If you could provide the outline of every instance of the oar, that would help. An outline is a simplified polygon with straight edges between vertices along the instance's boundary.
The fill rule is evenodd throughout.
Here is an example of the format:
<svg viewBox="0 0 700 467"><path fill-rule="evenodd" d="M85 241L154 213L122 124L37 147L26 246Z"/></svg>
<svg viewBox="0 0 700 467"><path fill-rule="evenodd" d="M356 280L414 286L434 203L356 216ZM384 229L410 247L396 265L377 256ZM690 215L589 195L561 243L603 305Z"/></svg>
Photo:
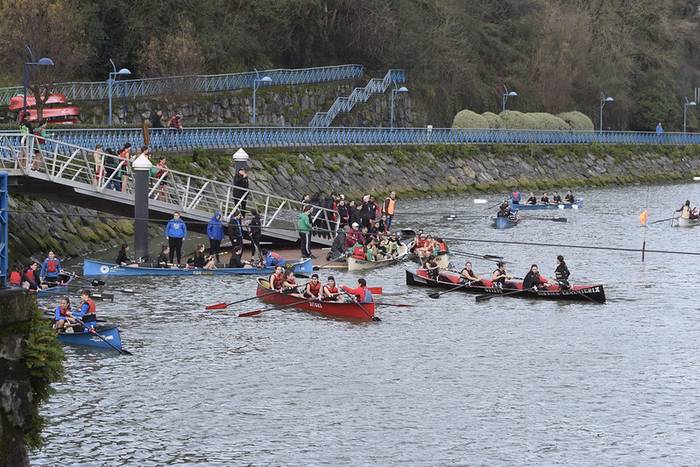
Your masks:
<svg viewBox="0 0 700 467"><path fill-rule="evenodd" d="M675 216L674 216L672 217L671 217L655 221L649 223L649 225L655 224L671 220L675 218Z"/></svg>
<svg viewBox="0 0 700 467"><path fill-rule="evenodd" d="M374 316L373 316L364 308L360 302L356 301L356 297L346 291L341 287L340 290L352 299L353 303L355 304L364 312L367 317L371 317L372 321L381 321L380 317Z"/></svg>
<svg viewBox="0 0 700 467"><path fill-rule="evenodd" d="M219 303L211 305L205 307L205 310L214 310L225 309L232 305L252 300L259 298L257 295L252 297L228 303ZM278 293L279 291L275 290L261 295L260 297L271 295Z"/></svg>
<svg viewBox="0 0 700 467"><path fill-rule="evenodd" d="M448 293L452 292L465 287L469 285L469 284L470 283L466 282L465 283L458 286L450 289L444 292L436 293L438 292L433 292L428 294L429 298L437 299L441 296Z"/></svg>
<svg viewBox="0 0 700 467"><path fill-rule="evenodd" d="M463 256L490 261L503 262L508 263L502 260L505 259L501 256L485 254L487 255L481 255L474 253L450 250L450 254L459 256Z"/></svg>
<svg viewBox="0 0 700 467"><path fill-rule="evenodd" d="M113 294L105 293L91 293L90 298L92 298L96 300L109 300L114 301L114 296Z"/></svg>
<svg viewBox="0 0 700 467"><path fill-rule="evenodd" d="M133 355L132 353L124 349L119 348L114 345L105 338L98 333L94 328L89 328L81 319L77 318L72 318L89 330L90 333L98 337L107 344L115 350L122 354L129 355Z"/></svg>
<svg viewBox="0 0 700 467"><path fill-rule="evenodd" d="M520 216L520 220L540 220L544 221L563 222L567 222L567 218L565 217L538 217Z"/></svg>
<svg viewBox="0 0 700 467"><path fill-rule="evenodd" d="M237 317L249 317L258 315L266 311L270 311L290 307L315 300L315 298L310 298L284 305L280 305L272 307L254 310L248 312L240 313ZM273 293L279 293L277 290Z"/></svg>
<svg viewBox="0 0 700 467"><path fill-rule="evenodd" d="M399 304L380 302L382 301L378 302L375 302L377 305L395 307L413 307L416 305L406 304Z"/></svg>
<svg viewBox="0 0 700 467"><path fill-rule="evenodd" d="M518 290L512 291L504 293L496 294L477 295L475 298L477 303L478 302L487 301L495 297L502 296L506 296L524 292L527 291L531 291L531 289L520 289Z"/></svg>

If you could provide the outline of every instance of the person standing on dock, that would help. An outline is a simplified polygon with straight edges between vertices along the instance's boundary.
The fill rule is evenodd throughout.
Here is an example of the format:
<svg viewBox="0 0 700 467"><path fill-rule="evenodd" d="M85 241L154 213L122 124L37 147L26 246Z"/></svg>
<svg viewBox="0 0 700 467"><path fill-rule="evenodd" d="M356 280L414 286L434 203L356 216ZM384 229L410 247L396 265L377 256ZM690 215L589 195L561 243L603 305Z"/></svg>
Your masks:
<svg viewBox="0 0 700 467"><path fill-rule="evenodd" d="M303 259L309 258L313 258L310 249L310 241L312 226L310 218L312 207L310 206L304 206L303 212L299 214L297 226L299 234L299 238L301 249L301 255Z"/></svg>
<svg viewBox="0 0 700 467"><path fill-rule="evenodd" d="M208 223L207 228L207 233L210 244L210 251L215 257L218 264L219 258L221 242L224 236L224 229L221 220L222 214L218 209Z"/></svg>
<svg viewBox="0 0 700 467"><path fill-rule="evenodd" d="M177 265L181 264L182 244L187 234L187 229L185 223L180 218L180 213L177 211L173 213L173 218L166 224L165 235L168 240L170 252L169 255L169 262L173 263L174 256L177 260Z"/></svg>
<svg viewBox="0 0 700 467"><path fill-rule="evenodd" d="M385 225L387 231L391 231L391 227L396 205L396 193L393 191L391 191L389 197L385 198L382 211L385 217Z"/></svg>
<svg viewBox="0 0 700 467"><path fill-rule="evenodd" d="M252 216L248 225L249 235L251 242L251 258L257 258L262 263L262 251L261 247L262 235L262 225L260 215L257 209L251 209L251 216Z"/></svg>
<svg viewBox="0 0 700 467"><path fill-rule="evenodd" d="M241 212L237 210L232 213L229 219L228 226L228 235L231 242L232 247L241 246L243 245L243 234L242 217Z"/></svg>
<svg viewBox="0 0 700 467"><path fill-rule="evenodd" d="M239 205L239 209L243 217L245 217L248 190L249 188L249 181L246 168L240 168L236 174L234 178L234 186L233 195L235 200L241 200Z"/></svg>

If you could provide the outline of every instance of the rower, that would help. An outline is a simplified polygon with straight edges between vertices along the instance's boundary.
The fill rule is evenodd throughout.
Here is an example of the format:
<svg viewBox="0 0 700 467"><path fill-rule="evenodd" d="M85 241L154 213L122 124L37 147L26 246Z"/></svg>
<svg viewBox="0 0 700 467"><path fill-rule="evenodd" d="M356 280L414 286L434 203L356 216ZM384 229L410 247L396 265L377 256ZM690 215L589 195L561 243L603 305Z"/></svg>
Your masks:
<svg viewBox="0 0 700 467"><path fill-rule="evenodd" d="M263 249L262 254L263 254L265 267L270 267L285 266L287 261L282 256L277 253Z"/></svg>
<svg viewBox="0 0 700 467"><path fill-rule="evenodd" d="M508 203L505 200L500 206L499 210L495 216L500 217L509 218L513 216L513 212L510 208Z"/></svg>
<svg viewBox="0 0 700 467"><path fill-rule="evenodd" d="M557 255L557 266L555 270L555 277L561 289L565 290L570 288L570 285L568 279L570 275L570 272L566 264L562 255Z"/></svg>
<svg viewBox="0 0 700 467"><path fill-rule="evenodd" d="M358 288L351 288L347 286L341 286L342 289L347 293L353 296L358 303L364 304L369 303L373 303L373 297L371 292L367 287L366 280L363 278L358 278Z"/></svg>
<svg viewBox="0 0 700 467"><path fill-rule="evenodd" d="M286 272L283 283L282 288L282 292L292 295L297 295L296 292L299 285L296 280L294 273L292 270Z"/></svg>
<svg viewBox="0 0 700 467"><path fill-rule="evenodd" d="M564 198L564 202L568 204L573 204L575 201L575 199L571 191L569 189L566 194Z"/></svg>
<svg viewBox="0 0 700 467"><path fill-rule="evenodd" d="M314 299L318 299L317 300L321 298L321 283L319 282L319 278L318 274L313 273L311 277L310 281L306 284L304 289L303 296L305 298Z"/></svg>
<svg viewBox="0 0 700 467"><path fill-rule="evenodd" d="M119 265L124 266L131 263L132 261L128 258L127 253L129 248L127 243L123 243L118 253L118 255L115 261L115 264Z"/></svg>
<svg viewBox="0 0 700 467"><path fill-rule="evenodd" d="M692 213L693 213L690 206L690 201L686 200L682 207L678 210L675 212L681 212L681 218L686 219L691 219L692 217Z"/></svg>
<svg viewBox="0 0 700 467"><path fill-rule="evenodd" d="M162 245L161 247L161 251L157 259L157 267L160 268L168 268L172 265L169 262L169 258L168 258L170 250L168 245Z"/></svg>
<svg viewBox="0 0 700 467"><path fill-rule="evenodd" d="M54 321L54 329L63 330L70 329L72 333L72 327L78 323L73 319L70 303L69 297L62 297L59 302L59 306L55 308Z"/></svg>
<svg viewBox="0 0 700 467"><path fill-rule="evenodd" d="M546 290L549 283L544 277L540 275L538 266L536 264L532 264L529 272L528 272L524 278L523 283L523 289L531 289L536 290L540 289Z"/></svg>
<svg viewBox="0 0 700 467"><path fill-rule="evenodd" d="M33 291L37 290L39 285L39 281L37 279L36 272L39 267L38 263L33 261L23 273L22 278L22 283L28 290Z"/></svg>
<svg viewBox="0 0 700 467"><path fill-rule="evenodd" d="M50 285L56 285L59 281L59 275L63 270L60 260L58 259L53 251L49 251L48 256L42 264L40 275L41 282L46 282Z"/></svg>
<svg viewBox="0 0 700 467"><path fill-rule="evenodd" d="M519 204L521 200L521 192L516 188L511 194L511 200L512 204Z"/></svg>
<svg viewBox="0 0 700 467"><path fill-rule="evenodd" d="M543 192L541 199L540 198L541 203L545 204L549 204L550 201L549 200L548 194L547 192Z"/></svg>
<svg viewBox="0 0 700 467"><path fill-rule="evenodd" d="M537 199L533 193L531 191L527 200L527 204L530 205L536 205L537 203Z"/></svg>
<svg viewBox="0 0 700 467"><path fill-rule="evenodd" d="M553 204L560 204L562 203L562 199L560 195L555 191L553 194L552 200Z"/></svg>
<svg viewBox="0 0 700 467"><path fill-rule="evenodd" d="M242 260L242 252L243 254L242 246L238 245L234 248L227 266L229 268L243 268L250 264L250 262Z"/></svg>
<svg viewBox="0 0 700 467"><path fill-rule="evenodd" d="M432 255L430 255L425 263L425 267L429 278L436 281L439 279L439 272L440 272L436 257Z"/></svg>
<svg viewBox="0 0 700 467"><path fill-rule="evenodd" d="M336 284L334 276L328 276L326 285L322 289L322 294L323 300L328 301L339 301L340 297L339 290Z"/></svg>
<svg viewBox="0 0 700 467"><path fill-rule="evenodd" d="M469 285L481 285L481 278L473 271L471 262L467 261L464 266L464 267L460 273L460 277L463 281Z"/></svg>
<svg viewBox="0 0 700 467"><path fill-rule="evenodd" d="M274 273L270 275L268 281L271 288L278 291L282 289L284 282L285 277L284 276L284 268L281 266L277 266Z"/></svg>
<svg viewBox="0 0 700 467"><path fill-rule="evenodd" d="M77 318L78 318L89 328L94 328L96 323L96 306L95 302L91 298L90 290L86 289L81 292L81 303L80 308L72 315Z"/></svg>
<svg viewBox="0 0 700 467"><path fill-rule="evenodd" d="M504 262L497 262L497 269L493 271L492 278L493 286L499 288L503 288L507 280L513 278L508 273Z"/></svg>

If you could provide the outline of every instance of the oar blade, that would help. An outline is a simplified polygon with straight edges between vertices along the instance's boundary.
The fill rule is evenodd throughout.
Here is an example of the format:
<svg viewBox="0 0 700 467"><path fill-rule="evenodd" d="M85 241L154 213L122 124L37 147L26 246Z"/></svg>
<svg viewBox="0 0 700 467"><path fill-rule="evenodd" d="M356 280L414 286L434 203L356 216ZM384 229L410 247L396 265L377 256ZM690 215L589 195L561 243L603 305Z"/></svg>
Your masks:
<svg viewBox="0 0 700 467"><path fill-rule="evenodd" d="M383 293L383 288L381 287L368 287L369 291L374 295L382 295Z"/></svg>
<svg viewBox="0 0 700 467"><path fill-rule="evenodd" d="M440 293L434 292L432 292L428 294L429 297L433 299L438 299L440 297Z"/></svg>
<svg viewBox="0 0 700 467"><path fill-rule="evenodd" d="M91 282L91 284L93 287L104 286L105 284L105 282L101 280L95 279L94 278Z"/></svg>
<svg viewBox="0 0 700 467"><path fill-rule="evenodd" d="M228 308L229 304L225 303L218 303L216 304L210 305L205 307L205 310L217 310L224 309Z"/></svg>
<svg viewBox="0 0 700 467"><path fill-rule="evenodd" d="M478 302L488 301L489 300L498 295L478 295L475 297L475 301Z"/></svg>
<svg viewBox="0 0 700 467"><path fill-rule="evenodd" d="M255 310L248 312L241 313L237 316L240 317L250 317L259 315L265 310L259 309L257 310Z"/></svg>

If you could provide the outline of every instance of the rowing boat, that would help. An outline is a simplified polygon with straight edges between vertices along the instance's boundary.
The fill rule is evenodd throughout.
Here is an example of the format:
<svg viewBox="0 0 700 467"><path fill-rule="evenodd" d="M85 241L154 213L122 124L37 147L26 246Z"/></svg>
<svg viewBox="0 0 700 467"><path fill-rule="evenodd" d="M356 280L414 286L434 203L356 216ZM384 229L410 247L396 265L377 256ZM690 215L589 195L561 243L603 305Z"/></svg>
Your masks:
<svg viewBox="0 0 700 467"><path fill-rule="evenodd" d="M605 303L605 292L602 284L592 285L572 285L570 289L563 289L556 285L549 286L545 289L533 290L523 289L523 281L507 281L503 288L493 286L493 282L489 279L481 279L481 285L466 285L458 290L463 292L477 294L507 294L513 297L544 299L579 301ZM441 272L437 280L431 279L426 269L419 269L414 272L406 270L406 281L407 285L446 289L453 289L463 284L460 280L459 274L448 271Z"/></svg>
<svg viewBox="0 0 700 467"><path fill-rule="evenodd" d="M256 295L261 301L276 305L287 305L294 304L289 307L301 310L323 314L331 317L355 320L363 320L370 321L374 317L375 307L374 303L359 304L355 302L338 302L311 300L301 303L297 303L305 299L297 295L291 295L280 292L273 294L268 280L264 278L258 278Z"/></svg>
<svg viewBox="0 0 700 467"><path fill-rule="evenodd" d="M107 326L101 327L99 326L94 329L104 340L88 331L72 333L61 332L57 334L58 341L68 345L83 346L102 349L114 349L105 340L121 351L122 349L122 344L119 330L117 326Z"/></svg>
<svg viewBox="0 0 700 467"><path fill-rule="evenodd" d="M683 227L685 228L690 227L694 227L700 225L700 219L687 219L680 217L672 219L672 226L679 227Z"/></svg>
<svg viewBox="0 0 700 467"><path fill-rule="evenodd" d="M167 268L145 267L139 266L135 267L118 265L107 262L86 258L83 267L83 276L100 276L104 275L115 276L211 276L234 275L249 275L270 274L274 272L274 268L270 267L260 268L251 267L241 268L222 268L212 269L190 268ZM286 263L294 265L293 271L298 274L308 275L312 273L313 267L311 259L305 259L295 263Z"/></svg>
<svg viewBox="0 0 700 467"><path fill-rule="evenodd" d="M435 258L439 269L448 269L450 262L450 256L448 252L440 252ZM420 258L416 253L411 253L409 256L410 260L418 263L422 263Z"/></svg>
<svg viewBox="0 0 700 467"><path fill-rule="evenodd" d="M497 229L501 230L511 228L516 226L519 222L519 218L515 217L496 217L492 218L492 222L493 220L492 226Z"/></svg>
<svg viewBox="0 0 700 467"><path fill-rule="evenodd" d="M43 298L58 295L64 295L68 294L69 290L69 285L74 281L75 277L71 275L62 273L58 275L61 283L44 289L37 290L37 298Z"/></svg>
<svg viewBox="0 0 700 467"><path fill-rule="evenodd" d="M409 247L402 242L399 247L397 257L374 261L361 260L350 256L347 259L347 267L348 271L360 271L378 268L381 267L396 264L405 260L408 255Z"/></svg>
<svg viewBox="0 0 700 467"><path fill-rule="evenodd" d="M536 204L534 205L522 203L513 203L511 198L509 201L509 205L512 210L521 210L525 211L530 210L537 210L560 209L573 209L575 210L583 208L584 204L583 198L580 198L573 203L545 204Z"/></svg>

